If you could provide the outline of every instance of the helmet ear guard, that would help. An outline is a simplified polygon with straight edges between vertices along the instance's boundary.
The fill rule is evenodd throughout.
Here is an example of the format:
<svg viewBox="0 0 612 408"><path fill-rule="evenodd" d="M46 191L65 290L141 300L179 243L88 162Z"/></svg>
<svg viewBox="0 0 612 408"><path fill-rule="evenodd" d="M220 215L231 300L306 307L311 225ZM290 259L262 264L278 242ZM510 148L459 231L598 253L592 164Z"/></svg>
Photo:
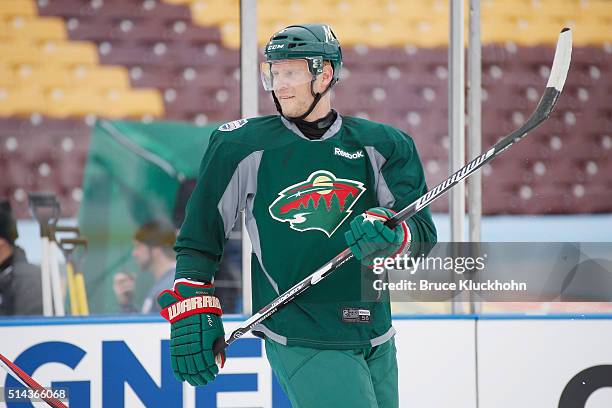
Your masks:
<svg viewBox="0 0 612 408"><path fill-rule="evenodd" d="M323 65L324 65L322 57L318 56L319 57L306 57L306 62L307 60L309 71L313 74L313 78L323 73Z"/></svg>

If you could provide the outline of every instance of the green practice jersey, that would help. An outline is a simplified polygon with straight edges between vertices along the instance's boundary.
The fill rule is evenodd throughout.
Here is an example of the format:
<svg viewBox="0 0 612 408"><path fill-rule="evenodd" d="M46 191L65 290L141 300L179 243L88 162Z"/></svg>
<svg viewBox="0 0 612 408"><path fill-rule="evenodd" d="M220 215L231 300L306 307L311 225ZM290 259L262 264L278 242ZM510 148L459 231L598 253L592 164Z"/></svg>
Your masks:
<svg viewBox="0 0 612 408"><path fill-rule="evenodd" d="M308 140L293 123L275 115L231 122L220 127L212 136L201 165L198 181L187 207L186 217L177 240L177 277L211 282L217 270L225 243L241 211L246 210L246 225L252 244L252 298L254 311L261 308L346 248L344 234L352 218L373 207L381 206L398 211L425 193L427 189L421 163L411 138L393 127L353 117L338 117L320 140ZM319 348L344 349L381 344L394 335L388 297L381 297L380 301L363 301L362 283L369 271L354 258L260 324L254 331L282 344ZM421 242L436 242L436 232L428 207L409 219L408 223L414 247Z"/></svg>

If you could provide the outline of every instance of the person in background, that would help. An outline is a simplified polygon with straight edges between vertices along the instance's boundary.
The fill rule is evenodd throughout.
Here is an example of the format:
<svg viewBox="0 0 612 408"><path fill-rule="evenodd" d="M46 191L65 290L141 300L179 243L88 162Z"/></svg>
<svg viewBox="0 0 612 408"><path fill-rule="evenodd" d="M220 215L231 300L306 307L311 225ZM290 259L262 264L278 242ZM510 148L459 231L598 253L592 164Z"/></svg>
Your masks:
<svg viewBox="0 0 612 408"><path fill-rule="evenodd" d="M24 250L14 244L18 236L16 221L13 215L9 200L0 198L0 315L42 315L43 310L42 301L42 294L41 271L39 267L28 263Z"/></svg>
<svg viewBox="0 0 612 408"><path fill-rule="evenodd" d="M140 226L134 235L132 255L138 264L141 270L152 274L155 282L147 294L141 307L136 306L133 299L135 283L135 277L131 274L124 272L119 272L114 276L113 287L117 300L123 312L132 313L136 312L147 313L158 313L160 309L155 300L160 292L173 284L176 264L173 246L176 239L176 231L172 225L158 220L152 220Z"/></svg>

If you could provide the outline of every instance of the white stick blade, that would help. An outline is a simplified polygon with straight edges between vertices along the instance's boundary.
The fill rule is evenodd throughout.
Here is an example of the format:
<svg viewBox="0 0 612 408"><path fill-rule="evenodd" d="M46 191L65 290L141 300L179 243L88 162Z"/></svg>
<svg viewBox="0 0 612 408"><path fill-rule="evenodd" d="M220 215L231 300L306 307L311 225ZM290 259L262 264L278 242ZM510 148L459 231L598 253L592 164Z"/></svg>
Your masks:
<svg viewBox="0 0 612 408"><path fill-rule="evenodd" d="M561 32L557 43L556 50L550 76L546 87L554 87L557 91L561 92L565 83L571 60L572 44L572 31L568 28L564 28Z"/></svg>

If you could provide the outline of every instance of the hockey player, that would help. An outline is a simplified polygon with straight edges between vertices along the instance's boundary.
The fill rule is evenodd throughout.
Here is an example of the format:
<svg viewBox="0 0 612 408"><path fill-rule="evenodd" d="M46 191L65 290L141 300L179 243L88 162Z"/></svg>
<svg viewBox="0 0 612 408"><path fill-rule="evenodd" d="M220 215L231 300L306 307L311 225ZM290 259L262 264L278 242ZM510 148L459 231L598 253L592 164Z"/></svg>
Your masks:
<svg viewBox="0 0 612 408"><path fill-rule="evenodd" d="M219 300L214 295L214 279L225 244L241 210L246 210L246 225L252 244L252 298L254 310L258 310L350 245L356 258L343 265L328 278L306 292L252 330L264 339L268 360L294 407L398 407L398 393L396 353L389 300L367 301L361 297L363 275L372 271L359 263L372 264L373 258L390 256L401 251L418 251L419 242L436 242L436 231L427 208L393 230L382 225L384 220L425 193L427 189L420 161L411 137L390 126L339 114L331 108L330 89L338 82L343 58L338 40L327 24L292 25L274 34L267 45L261 73L264 88L271 93L280 115L244 119L222 125L211 137L175 248L178 254L175 286L158 297L164 315L171 323L171 360L176 377L196 386L213 381L226 356L212 356L213 341L224 334Z"/></svg>

